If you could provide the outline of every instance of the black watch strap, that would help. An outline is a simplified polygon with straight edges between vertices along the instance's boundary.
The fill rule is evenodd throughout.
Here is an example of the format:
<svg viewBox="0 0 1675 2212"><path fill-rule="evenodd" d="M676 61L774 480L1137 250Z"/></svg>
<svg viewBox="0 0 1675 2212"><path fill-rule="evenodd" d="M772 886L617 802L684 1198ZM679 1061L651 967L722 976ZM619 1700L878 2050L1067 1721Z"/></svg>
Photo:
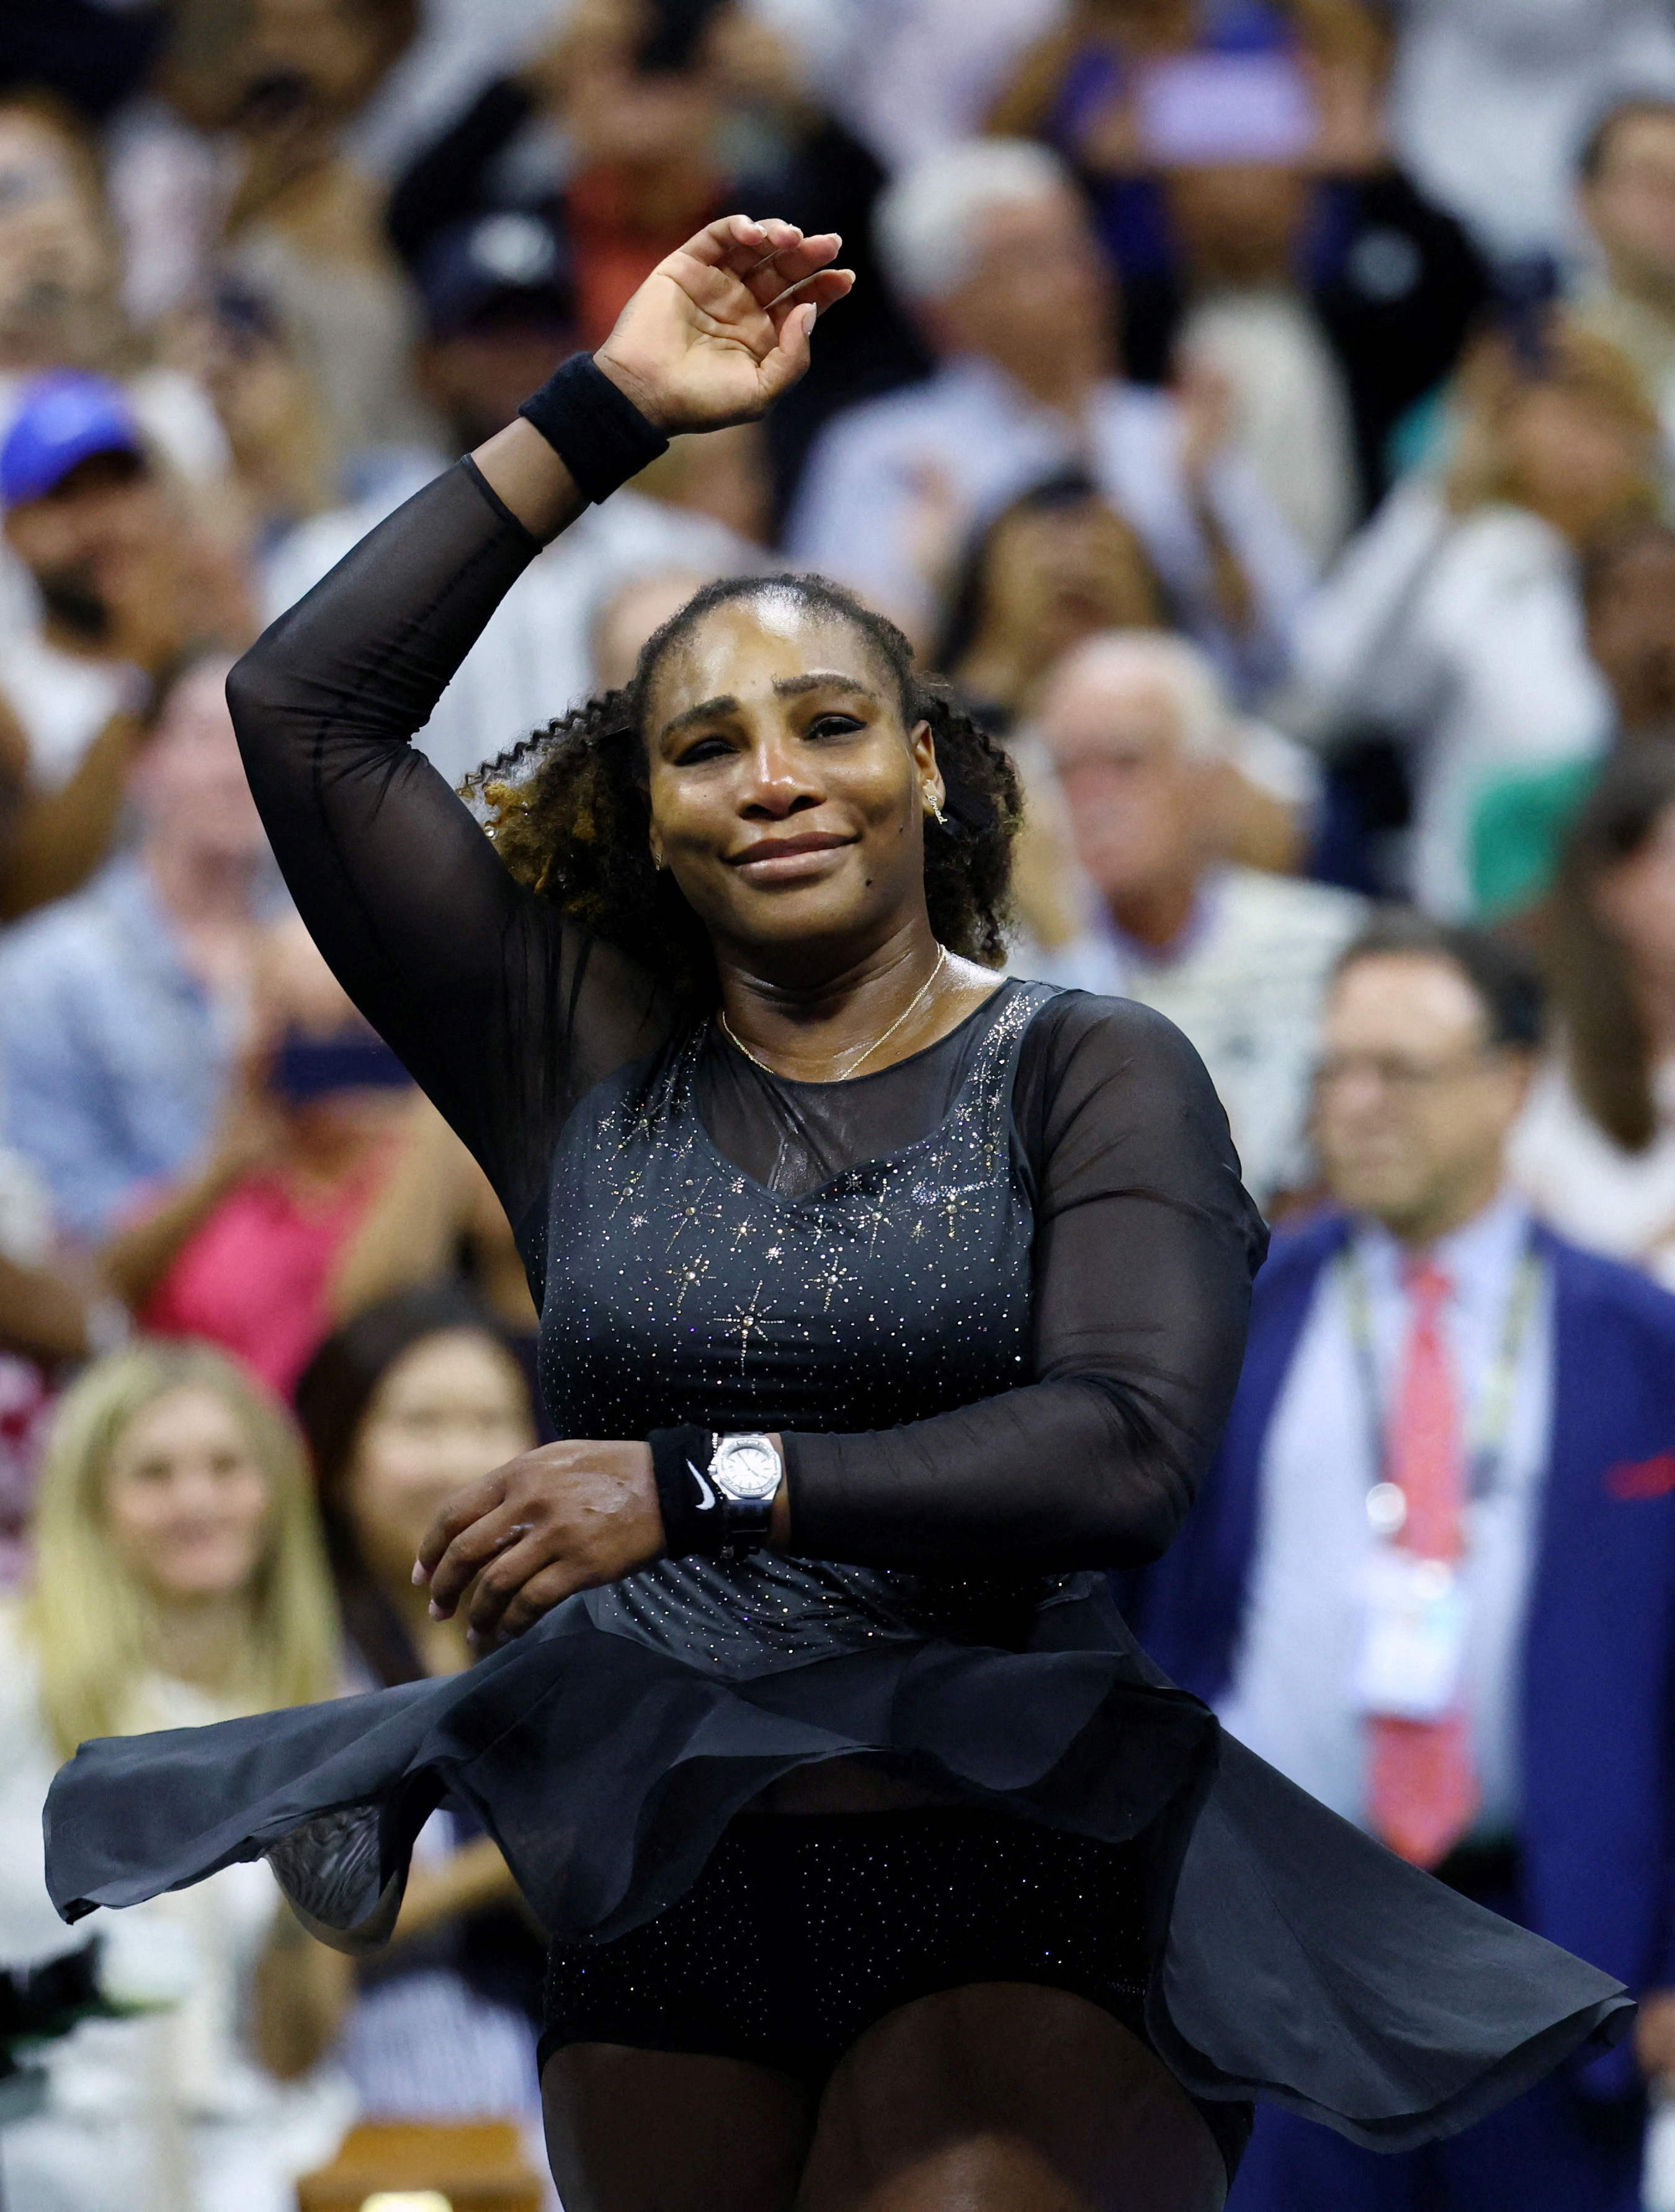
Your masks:
<svg viewBox="0 0 1675 2212"><path fill-rule="evenodd" d="M717 1555L730 1546L731 1539L722 1503L708 1473L714 1449L713 1432L694 1425L652 1431L647 1440L651 1449L661 1513L666 1534L666 1556Z"/></svg>

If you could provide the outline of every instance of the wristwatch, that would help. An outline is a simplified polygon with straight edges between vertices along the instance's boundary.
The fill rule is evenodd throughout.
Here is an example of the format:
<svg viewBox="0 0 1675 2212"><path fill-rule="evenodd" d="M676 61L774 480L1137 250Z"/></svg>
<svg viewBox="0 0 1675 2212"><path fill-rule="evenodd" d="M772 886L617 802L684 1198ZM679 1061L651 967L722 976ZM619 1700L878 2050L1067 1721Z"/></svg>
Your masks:
<svg viewBox="0 0 1675 2212"><path fill-rule="evenodd" d="M784 1476L779 1454L766 1434L716 1435L708 1474L720 1504L728 1554L736 1559L764 1544L770 1531L773 1504Z"/></svg>

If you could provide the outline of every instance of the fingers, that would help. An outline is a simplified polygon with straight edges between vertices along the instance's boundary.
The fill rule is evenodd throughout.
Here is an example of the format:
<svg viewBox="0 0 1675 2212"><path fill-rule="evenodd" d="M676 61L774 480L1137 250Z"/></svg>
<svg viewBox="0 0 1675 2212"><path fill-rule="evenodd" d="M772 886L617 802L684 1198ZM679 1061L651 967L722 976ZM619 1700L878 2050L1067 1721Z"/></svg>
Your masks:
<svg viewBox="0 0 1675 2212"><path fill-rule="evenodd" d="M413 1576L416 1583L429 1585L431 1613L436 1619L449 1618L466 1589L484 1564L517 1540L523 1532L515 1507L505 1498L503 1486L492 1476L497 1490L489 1493L486 1484L475 1486L447 1506L428 1532Z"/></svg>
<svg viewBox="0 0 1675 2212"><path fill-rule="evenodd" d="M683 254L704 264L733 275L744 283L758 305L765 306L834 260L843 243L838 233L806 235L796 227L772 217L760 222L741 216L728 216L711 224L679 250Z"/></svg>
<svg viewBox="0 0 1675 2212"><path fill-rule="evenodd" d="M475 1648L490 1645L504 1637L521 1634L555 1603L588 1583L587 1571L568 1554L554 1558L552 1542L538 1539L518 1541L482 1570L466 1614L468 1640Z"/></svg>

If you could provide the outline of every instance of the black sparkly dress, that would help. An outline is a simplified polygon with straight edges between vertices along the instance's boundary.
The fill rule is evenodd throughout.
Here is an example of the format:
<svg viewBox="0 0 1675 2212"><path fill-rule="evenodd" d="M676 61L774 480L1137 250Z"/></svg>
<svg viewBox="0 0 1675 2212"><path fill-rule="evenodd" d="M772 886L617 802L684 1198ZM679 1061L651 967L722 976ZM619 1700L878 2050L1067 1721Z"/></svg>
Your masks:
<svg viewBox="0 0 1675 2212"><path fill-rule="evenodd" d="M407 743L535 545L466 463L394 514L247 656L228 686L252 784L297 904L337 974L484 1165L515 1227L541 1313L543 1382L559 1434L614 1438L685 1422L786 1435L793 1551L740 1564L668 1559L569 1601L465 1675L208 1728L86 1745L56 1782L47 1812L49 1885L65 1917L134 1901L262 1853L314 1925L371 1941L393 1918L413 1836L446 1790L490 1830L560 1955L633 1937L729 1871L746 1807L792 1769L857 1758L1024 1837L1124 1853L1139 1879L1138 2012L1153 2045L1194 2096L1230 2103L1258 2094L1392 2150L1463 2126L1629 2016L1618 1984L1408 1868L1221 1735L1211 1714L1152 1667L1112 1607L1101 1571L1156 1557L1186 1512L1232 1399L1260 1234L1203 1066L1170 1025L1133 1006L1008 982L941 1043L873 1077L816 1086L777 1079L665 1003L643 971L509 878L472 816ZM1095 1884L1080 1877L1038 1893L1081 1897L1079 1923L1037 1931L1049 1981L1108 1948ZM757 1856L795 1856L802 1817L745 1817ZM1012 1856L1020 1896L1039 1863Z"/></svg>

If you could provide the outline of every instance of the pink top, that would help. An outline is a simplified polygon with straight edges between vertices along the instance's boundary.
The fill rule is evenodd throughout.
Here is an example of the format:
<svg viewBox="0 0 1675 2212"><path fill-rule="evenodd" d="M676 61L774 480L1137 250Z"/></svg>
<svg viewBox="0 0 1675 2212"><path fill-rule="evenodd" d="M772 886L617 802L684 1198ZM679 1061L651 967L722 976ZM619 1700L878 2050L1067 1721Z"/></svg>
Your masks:
<svg viewBox="0 0 1675 2212"><path fill-rule="evenodd" d="M333 1265L356 1230L380 1179L385 1159L381 1155L325 1200L303 1205L287 1182L270 1173L257 1173L239 1182L186 1243L138 1316L143 1327L158 1334L204 1338L235 1354L280 1393L288 1397L315 1349L333 1324L325 1297Z"/></svg>

